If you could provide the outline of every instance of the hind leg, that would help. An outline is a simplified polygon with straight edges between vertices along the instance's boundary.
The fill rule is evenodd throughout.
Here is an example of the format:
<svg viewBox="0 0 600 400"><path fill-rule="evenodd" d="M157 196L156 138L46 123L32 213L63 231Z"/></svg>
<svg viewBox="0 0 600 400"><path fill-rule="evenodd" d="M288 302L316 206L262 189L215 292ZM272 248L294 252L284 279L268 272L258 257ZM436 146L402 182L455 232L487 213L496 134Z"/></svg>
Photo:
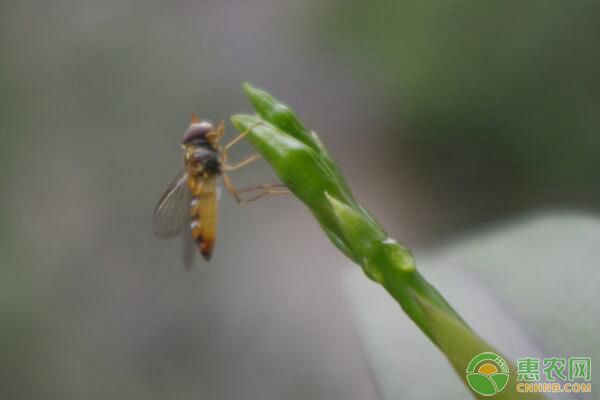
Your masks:
<svg viewBox="0 0 600 400"><path fill-rule="evenodd" d="M227 190L239 204L248 204L268 195L279 195L292 194L289 190L285 188L285 185L279 184L266 184L240 189L235 188L227 174L223 174L224 182ZM258 193L247 198L242 198L241 193L251 193L256 192Z"/></svg>

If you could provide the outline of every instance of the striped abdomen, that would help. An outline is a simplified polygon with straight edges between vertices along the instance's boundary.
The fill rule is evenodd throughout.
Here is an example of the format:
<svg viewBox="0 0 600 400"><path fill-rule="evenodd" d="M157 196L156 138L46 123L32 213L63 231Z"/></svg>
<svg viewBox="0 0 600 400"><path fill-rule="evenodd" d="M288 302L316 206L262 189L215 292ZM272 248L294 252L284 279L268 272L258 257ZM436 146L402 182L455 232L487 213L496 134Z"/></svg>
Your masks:
<svg viewBox="0 0 600 400"><path fill-rule="evenodd" d="M216 177L219 172L218 158L216 158L216 153L208 149L199 148L195 150L186 164L186 168L188 172L188 184L192 197L190 208L191 231L193 239L203 257L208 261L211 257L216 237L217 215Z"/></svg>
<svg viewBox="0 0 600 400"><path fill-rule="evenodd" d="M205 177L188 178L188 182L193 196L190 205L190 218L192 237L203 257L208 261L211 257L216 236L217 214L216 175L208 175Z"/></svg>

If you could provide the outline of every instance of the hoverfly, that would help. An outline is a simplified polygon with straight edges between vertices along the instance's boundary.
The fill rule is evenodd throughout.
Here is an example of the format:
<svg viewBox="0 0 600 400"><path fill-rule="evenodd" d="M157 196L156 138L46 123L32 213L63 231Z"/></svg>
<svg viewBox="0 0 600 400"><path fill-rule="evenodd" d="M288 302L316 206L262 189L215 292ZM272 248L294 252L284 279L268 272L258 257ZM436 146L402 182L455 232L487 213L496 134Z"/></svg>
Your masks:
<svg viewBox="0 0 600 400"><path fill-rule="evenodd" d="M258 159L260 155L256 154L234 165L227 164L229 149L243 138L253 127L241 134L225 146L220 146L219 141L223 137L225 129L224 122L220 122L216 128L208 121L201 121L194 114L189 127L185 132L182 139L182 147L184 155L184 167L160 198L153 215L153 229L156 236L165 239L176 237L183 232L183 263L186 269L192 268L195 246L205 260L209 261L212 255L216 237L217 219L217 177L222 175L227 191L241 204L251 202L270 194L288 194L283 185L261 185L238 190L233 185L226 172L239 169ZM250 198L242 198L241 193L255 192Z"/></svg>

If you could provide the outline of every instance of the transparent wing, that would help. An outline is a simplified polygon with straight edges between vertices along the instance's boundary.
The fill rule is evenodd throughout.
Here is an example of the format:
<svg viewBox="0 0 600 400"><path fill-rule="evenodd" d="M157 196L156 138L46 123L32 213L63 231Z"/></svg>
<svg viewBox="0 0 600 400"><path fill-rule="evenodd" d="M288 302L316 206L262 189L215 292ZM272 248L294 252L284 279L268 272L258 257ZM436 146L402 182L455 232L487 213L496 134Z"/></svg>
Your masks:
<svg viewBox="0 0 600 400"><path fill-rule="evenodd" d="M191 196L189 188L187 184L187 173L183 170L175 179L161 197L154 211L153 218L153 229L156 236L164 239L174 237L181 233L185 225L189 223L189 211Z"/></svg>

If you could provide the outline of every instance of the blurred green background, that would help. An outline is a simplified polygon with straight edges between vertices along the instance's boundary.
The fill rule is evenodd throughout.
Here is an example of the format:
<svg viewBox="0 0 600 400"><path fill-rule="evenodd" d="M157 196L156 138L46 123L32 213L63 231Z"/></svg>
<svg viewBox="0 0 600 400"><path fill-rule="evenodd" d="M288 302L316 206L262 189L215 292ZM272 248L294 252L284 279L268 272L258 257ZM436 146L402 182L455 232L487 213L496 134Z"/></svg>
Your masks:
<svg viewBox="0 0 600 400"><path fill-rule="evenodd" d="M0 1L0 221L0 399L192 398L299 399L377 398L338 282L347 265L302 206L292 199L267 199L249 207L239 207L226 195L221 203L219 234L213 260L188 274L180 267L180 241L160 242L151 233L151 214L158 197L181 167L180 139L192 112L214 121L250 110L240 86L246 80L289 102L307 124L318 132L340 165L357 197L387 228L390 235L415 248L434 246L459 234L545 207L597 210L600 191L597 181L600 116L600 3L591 1L385 1L372 4L338 0L282 2L274 1L27 1ZM274 173L262 162L233 177L239 186L275 181ZM252 151L245 143L234 154L241 158Z"/></svg>

